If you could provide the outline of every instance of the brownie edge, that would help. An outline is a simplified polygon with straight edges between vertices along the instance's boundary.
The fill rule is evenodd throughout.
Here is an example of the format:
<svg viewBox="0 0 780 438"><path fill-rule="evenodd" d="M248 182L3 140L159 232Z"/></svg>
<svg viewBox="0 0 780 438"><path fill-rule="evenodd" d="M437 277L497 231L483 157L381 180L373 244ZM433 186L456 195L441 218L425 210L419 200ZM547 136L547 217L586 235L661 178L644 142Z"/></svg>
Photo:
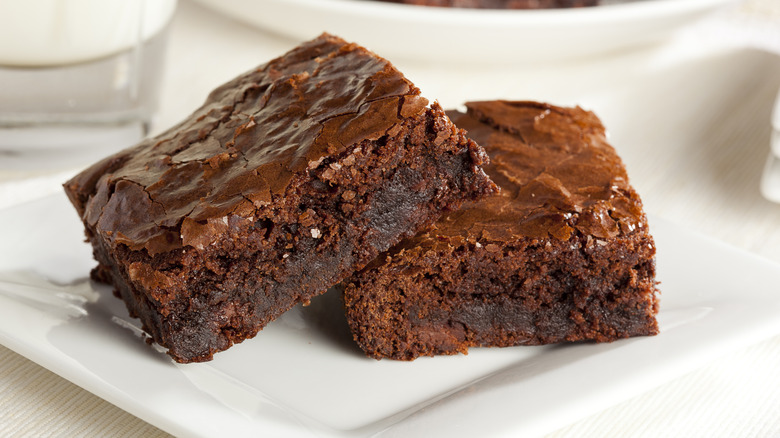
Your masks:
<svg viewBox="0 0 780 438"><path fill-rule="evenodd" d="M466 353L470 347L501 347L581 341L608 342L627 337L657 334L658 293L655 278L655 247L639 197L629 183L622 161L606 140L604 128L595 114L578 108L564 108L536 102L467 102L467 113L450 112L452 120L485 148L492 161L484 168L502 190L500 195L465 204L460 210L444 216L429 229L398 244L343 284L347 319L356 341L369 357L408 360L427 355Z"/></svg>
<svg viewBox="0 0 780 438"><path fill-rule="evenodd" d="M79 213L98 264L92 277L112 283L133 317L139 317L146 332L178 362L209 361L215 353L251 337L286 310L326 291L394 244L430 225L444 212L455 210L465 199L477 199L497 190L480 166L487 160L484 151L455 127L437 103L431 104L391 63L360 46L325 34L213 90L202 107L172 129L93 165L65 184L66 192Z"/></svg>

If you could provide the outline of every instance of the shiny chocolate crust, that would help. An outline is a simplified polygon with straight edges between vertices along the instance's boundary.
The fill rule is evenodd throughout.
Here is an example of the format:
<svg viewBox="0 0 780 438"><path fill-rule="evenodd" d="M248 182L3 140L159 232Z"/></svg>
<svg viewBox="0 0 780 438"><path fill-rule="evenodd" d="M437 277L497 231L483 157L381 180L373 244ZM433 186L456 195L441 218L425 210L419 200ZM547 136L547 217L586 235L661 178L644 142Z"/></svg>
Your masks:
<svg viewBox="0 0 780 438"><path fill-rule="evenodd" d="M484 151L455 128L437 104L430 105L415 86L384 59L353 43L325 34L217 88L191 117L164 133L95 164L65 184L66 192L81 216L99 264L94 277L111 280L133 316L140 317L147 332L179 362L210 360L213 354L251 336L290 307L326 290L404 237L409 237L460 203L496 191L480 167L485 158Z"/></svg>
<svg viewBox="0 0 780 438"><path fill-rule="evenodd" d="M594 238L608 239L628 234L647 225L641 202L630 186L624 166L612 147L607 142L603 126L593 113L576 108L563 108L535 102L500 102L472 102L467 104L468 114L451 114L457 125L467 131L470 137L486 145L492 162L484 168L502 189L501 195L489 198L449 215L436 224L436 242L440 241L439 237L458 238L474 241L481 239L500 241L521 238L554 238L567 241L573 234L589 235Z"/></svg>
<svg viewBox="0 0 780 438"><path fill-rule="evenodd" d="M370 357L411 360L421 355L465 353L470 346L538 345L564 341L612 341L624 337L656 334L657 303L654 254L655 249L639 197L630 185L623 164L606 139L604 127L593 113L577 108L564 108L536 102L491 101L466 103L468 113L450 112L451 119L486 149L491 161L484 169L501 188L501 194L465 204L460 210L444 216L430 229L400 243L345 283L346 315L356 341Z"/></svg>
<svg viewBox="0 0 780 438"><path fill-rule="evenodd" d="M187 246L203 247L219 237L221 224L207 221L233 215L249 217L285 193L296 174L319 167L324 156L341 154L346 147L364 140L376 140L406 118L418 115L426 110L427 101L411 83L386 60L369 54L365 49L329 35L305 44L257 69L228 82L212 92L204 105L187 120L163 134L96 164L68 182L66 186L88 225L105 235L112 243L125 245L132 250L145 250L151 255Z"/></svg>

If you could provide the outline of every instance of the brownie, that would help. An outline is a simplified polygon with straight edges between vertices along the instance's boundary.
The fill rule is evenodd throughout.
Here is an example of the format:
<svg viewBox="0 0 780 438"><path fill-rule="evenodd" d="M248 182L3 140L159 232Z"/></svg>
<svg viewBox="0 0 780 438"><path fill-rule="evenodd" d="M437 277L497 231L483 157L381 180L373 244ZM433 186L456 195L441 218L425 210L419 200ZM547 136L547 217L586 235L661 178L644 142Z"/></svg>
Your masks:
<svg viewBox="0 0 780 438"><path fill-rule="evenodd" d="M444 7L467 8L490 9L535 9L566 8L595 6L599 4L599 0L381 0L387 2L400 3L412 5Z"/></svg>
<svg viewBox="0 0 780 438"><path fill-rule="evenodd" d="M481 168L485 152L453 125L438 104L429 105L418 89L388 61L353 43L325 34L217 88L191 117L164 133L96 163L65 184L66 192L81 216L98 265L92 277L112 283L133 317L139 317L146 332L178 362L207 361L217 352L250 337L296 303L305 303L361 268L392 245L432 224L442 213L457 208L465 199L475 199L497 190Z"/></svg>
<svg viewBox="0 0 780 438"><path fill-rule="evenodd" d="M501 188L501 194L465 204L461 209L442 217L433 227L398 244L343 284L347 319L357 344L371 357L410 360L423 355L467 353L468 347L534 345L587 340L601 342L657 333L658 298L655 279L655 249L640 199L630 184L620 158L606 140L604 127L593 113L578 108L565 108L534 102L487 101L467 103L467 113L450 112L452 120L488 151L491 162L484 169Z"/></svg>

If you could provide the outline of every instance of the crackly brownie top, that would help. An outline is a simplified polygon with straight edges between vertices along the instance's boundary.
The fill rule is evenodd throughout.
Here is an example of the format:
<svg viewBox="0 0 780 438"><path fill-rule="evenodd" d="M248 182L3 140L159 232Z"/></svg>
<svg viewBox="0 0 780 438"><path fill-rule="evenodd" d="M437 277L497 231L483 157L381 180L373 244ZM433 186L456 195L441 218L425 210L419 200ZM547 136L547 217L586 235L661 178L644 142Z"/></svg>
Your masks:
<svg viewBox="0 0 780 438"><path fill-rule="evenodd" d="M509 241L519 238L547 238L567 240L576 230L585 235L606 239L631 232L644 224L645 219L640 201L629 184L624 166L614 150L607 142L604 128L594 113L578 108L565 108L534 102L487 101L466 103L467 113L450 112L450 117L457 126L466 130L469 136L485 148L491 163L485 166L486 173L501 187L501 194L464 205L462 209L440 219L435 230L418 236L414 244L461 241Z"/></svg>
<svg viewBox="0 0 780 438"><path fill-rule="evenodd" d="M66 189L87 222L116 243L126 244L132 249L146 248L152 254L176 248L196 238L197 227L187 225L207 221L227 222L229 215L248 217L271 202L274 196L284 193L295 175L318 165L325 156L342 152L351 144L367 139L377 139L402 120L423 112L428 101L419 95L420 91L386 60L359 46L330 35L324 35L301 45L286 54L236 78L213 91L203 106L181 124L158 136L97 163L66 184Z"/></svg>

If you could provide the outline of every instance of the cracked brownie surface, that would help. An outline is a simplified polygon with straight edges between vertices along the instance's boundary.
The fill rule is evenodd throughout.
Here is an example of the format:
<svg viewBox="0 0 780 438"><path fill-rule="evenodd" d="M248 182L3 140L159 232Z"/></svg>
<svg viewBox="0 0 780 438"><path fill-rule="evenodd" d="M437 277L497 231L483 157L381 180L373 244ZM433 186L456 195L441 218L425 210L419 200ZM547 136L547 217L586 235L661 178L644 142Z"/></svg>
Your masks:
<svg viewBox="0 0 780 438"><path fill-rule="evenodd" d="M531 345L588 340L603 342L632 336L657 334L657 295L655 277L655 247L638 194L632 189L620 158L606 140L604 127L593 113L577 108L563 108L536 102L487 101L466 103L468 113L451 112L451 119L486 149L491 161L484 169L501 188L501 194L465 204L459 210L444 216L428 230L401 242L346 282L344 296L348 321L356 341L370 357L409 360L424 355L465 353L469 347Z"/></svg>
<svg viewBox="0 0 780 438"><path fill-rule="evenodd" d="M305 302L340 281L404 237L410 236L462 202L496 191L494 186L481 169L485 152L455 127L436 103L430 105L415 86L384 59L355 44L325 34L217 88L191 117L164 133L93 165L64 185L66 192L81 216L99 264L92 276L113 284L133 316L140 318L146 331L178 362L209 361L214 353L255 335L261 328L300 301Z"/></svg>

